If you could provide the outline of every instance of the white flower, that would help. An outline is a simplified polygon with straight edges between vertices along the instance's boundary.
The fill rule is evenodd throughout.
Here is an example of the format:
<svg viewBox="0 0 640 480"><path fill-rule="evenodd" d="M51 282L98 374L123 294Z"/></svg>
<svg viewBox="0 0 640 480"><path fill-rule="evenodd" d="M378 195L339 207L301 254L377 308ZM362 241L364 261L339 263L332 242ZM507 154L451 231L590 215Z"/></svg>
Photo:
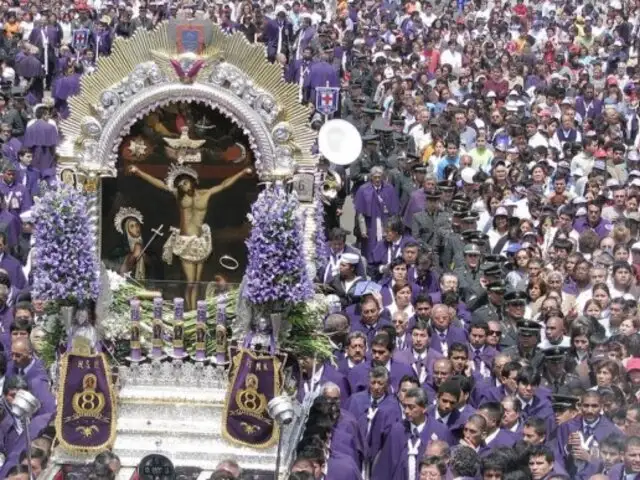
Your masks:
<svg viewBox="0 0 640 480"><path fill-rule="evenodd" d="M109 281L110 289L115 292L115 291L119 290L122 286L126 284L126 279L113 270L107 270L107 273Z"/></svg>

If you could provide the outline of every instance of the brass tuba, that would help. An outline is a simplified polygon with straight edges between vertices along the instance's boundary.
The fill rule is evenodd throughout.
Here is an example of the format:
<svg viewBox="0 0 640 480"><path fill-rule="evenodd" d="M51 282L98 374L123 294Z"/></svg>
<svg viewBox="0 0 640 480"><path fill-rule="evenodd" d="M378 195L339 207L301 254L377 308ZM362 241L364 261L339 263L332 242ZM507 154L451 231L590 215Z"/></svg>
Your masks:
<svg viewBox="0 0 640 480"><path fill-rule="evenodd" d="M341 177L338 173L333 170L328 170L324 175L324 179L321 185L321 198L324 204L330 205L333 200L337 197L338 193L343 186L343 182Z"/></svg>

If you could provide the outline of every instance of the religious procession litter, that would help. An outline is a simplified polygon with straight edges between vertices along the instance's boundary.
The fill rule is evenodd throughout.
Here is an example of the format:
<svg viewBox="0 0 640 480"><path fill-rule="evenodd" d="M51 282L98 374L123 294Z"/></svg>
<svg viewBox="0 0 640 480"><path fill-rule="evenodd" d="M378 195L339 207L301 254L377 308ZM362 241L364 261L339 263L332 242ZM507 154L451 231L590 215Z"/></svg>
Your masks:
<svg viewBox="0 0 640 480"><path fill-rule="evenodd" d="M312 0L134 0L38 0L1 3L0 93L0 480L216 479L221 480L635 480L640 478L640 65L640 1L636 0Z"/></svg>

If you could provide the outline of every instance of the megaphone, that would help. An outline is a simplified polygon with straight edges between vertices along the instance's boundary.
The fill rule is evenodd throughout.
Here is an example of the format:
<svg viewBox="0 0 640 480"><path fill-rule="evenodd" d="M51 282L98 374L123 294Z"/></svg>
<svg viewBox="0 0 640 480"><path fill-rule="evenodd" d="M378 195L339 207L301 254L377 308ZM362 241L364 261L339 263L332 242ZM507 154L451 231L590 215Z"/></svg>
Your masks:
<svg viewBox="0 0 640 480"><path fill-rule="evenodd" d="M348 165L352 163L360 156L362 149L362 139L360 134L356 128L350 123L341 119L336 119L326 122L321 128L318 135L318 144L319 152L330 162L337 165Z"/></svg>

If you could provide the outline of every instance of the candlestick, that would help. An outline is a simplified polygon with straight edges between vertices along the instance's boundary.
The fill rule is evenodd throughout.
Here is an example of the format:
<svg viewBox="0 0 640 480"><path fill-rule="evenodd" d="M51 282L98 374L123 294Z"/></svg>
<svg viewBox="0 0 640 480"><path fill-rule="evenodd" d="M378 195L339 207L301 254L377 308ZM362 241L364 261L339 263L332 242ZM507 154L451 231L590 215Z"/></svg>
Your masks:
<svg viewBox="0 0 640 480"><path fill-rule="evenodd" d="M207 308L206 301L199 300L197 303L196 337L196 348L195 357L196 361L204 361L206 358L206 324Z"/></svg>
<svg viewBox="0 0 640 480"><path fill-rule="evenodd" d="M139 323L140 319L140 301L134 298L130 303L131 320L130 341L130 356L133 361L137 361L141 359L140 331L140 327Z"/></svg>
<svg viewBox="0 0 640 480"><path fill-rule="evenodd" d="M173 357L180 358L185 355L184 350L184 326L183 322L184 306L184 299L180 298L174 298L174 317L173 340Z"/></svg>
<svg viewBox="0 0 640 480"><path fill-rule="evenodd" d="M162 319L163 301L162 297L155 297L153 303L153 319L154 317L152 333L152 359L160 359L163 355L163 326Z"/></svg>
<svg viewBox="0 0 640 480"><path fill-rule="evenodd" d="M224 364L226 361L227 339L226 324L226 307L227 293L219 296L217 306L216 329L216 364Z"/></svg>

